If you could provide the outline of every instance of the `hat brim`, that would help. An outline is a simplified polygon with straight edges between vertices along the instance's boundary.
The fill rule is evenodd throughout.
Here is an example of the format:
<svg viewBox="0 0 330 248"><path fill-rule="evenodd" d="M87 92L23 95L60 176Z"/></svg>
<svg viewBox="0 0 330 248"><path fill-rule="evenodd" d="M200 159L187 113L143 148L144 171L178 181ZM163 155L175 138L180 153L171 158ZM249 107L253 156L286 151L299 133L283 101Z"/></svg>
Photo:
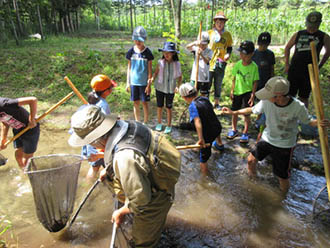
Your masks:
<svg viewBox="0 0 330 248"><path fill-rule="evenodd" d="M86 136L83 138L79 137L75 132L73 132L68 141L69 145L74 146L83 146L91 143L112 129L116 123L117 119L117 115L113 114L109 114L111 115L105 115L105 118L101 124Z"/></svg>
<svg viewBox="0 0 330 248"><path fill-rule="evenodd" d="M223 16L216 16L212 19L214 20L218 19L228 21L228 18L226 18Z"/></svg>
<svg viewBox="0 0 330 248"><path fill-rule="evenodd" d="M275 96L276 95L270 92L265 88L264 88L260 89L260 90L255 93L257 94L255 94L258 99L261 100L267 100Z"/></svg>
<svg viewBox="0 0 330 248"><path fill-rule="evenodd" d="M145 39L141 37L139 37L133 36L132 39L133 40L144 42L145 42Z"/></svg>
<svg viewBox="0 0 330 248"><path fill-rule="evenodd" d="M180 52L176 50L173 50L161 49L159 47L158 51L161 52L174 52L178 54L180 53Z"/></svg>

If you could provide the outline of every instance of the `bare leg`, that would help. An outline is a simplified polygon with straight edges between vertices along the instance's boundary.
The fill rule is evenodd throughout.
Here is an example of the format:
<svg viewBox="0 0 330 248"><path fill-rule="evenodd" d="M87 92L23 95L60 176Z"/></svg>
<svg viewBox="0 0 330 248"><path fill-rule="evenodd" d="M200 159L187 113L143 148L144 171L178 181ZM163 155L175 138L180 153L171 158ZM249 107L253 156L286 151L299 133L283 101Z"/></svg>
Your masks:
<svg viewBox="0 0 330 248"><path fill-rule="evenodd" d="M136 101L134 101L134 106L133 106L135 121L140 121L140 107L139 109L140 101L138 100Z"/></svg>
<svg viewBox="0 0 330 248"><path fill-rule="evenodd" d="M161 124L162 122L162 115L163 107L157 107L157 115L158 123Z"/></svg>
<svg viewBox="0 0 330 248"><path fill-rule="evenodd" d="M148 121L149 108L148 107L148 102L142 102L144 114L144 123L147 123Z"/></svg>
<svg viewBox="0 0 330 248"><path fill-rule="evenodd" d="M232 115L232 130L236 131L237 129L237 127L238 115Z"/></svg>
<svg viewBox="0 0 330 248"><path fill-rule="evenodd" d="M254 157L252 153L250 153L248 157L248 162L247 166L248 168L248 173L250 177L256 177L257 173L256 172L256 167L258 160Z"/></svg>
<svg viewBox="0 0 330 248"><path fill-rule="evenodd" d="M250 122L250 115L245 115L244 118L244 128L243 133L248 133L249 126Z"/></svg>
<svg viewBox="0 0 330 248"><path fill-rule="evenodd" d="M203 175L206 176L208 175L208 168L207 163L202 163L201 161L200 165L200 169Z"/></svg>
<svg viewBox="0 0 330 248"><path fill-rule="evenodd" d="M281 178L278 177L281 191L285 194L288 192L290 186L290 182L289 179L285 179Z"/></svg>
<svg viewBox="0 0 330 248"><path fill-rule="evenodd" d="M169 126L171 126L172 116L172 109L168 108L166 108L167 112L167 126L171 127Z"/></svg>
<svg viewBox="0 0 330 248"><path fill-rule="evenodd" d="M216 136L216 141L218 145L223 145L221 137L221 136L220 134L217 138Z"/></svg>
<svg viewBox="0 0 330 248"><path fill-rule="evenodd" d="M18 164L21 169L25 169L23 168L27 165L29 158L33 157L34 153L28 154L24 153L22 148L19 148L15 150L15 157Z"/></svg>
<svg viewBox="0 0 330 248"><path fill-rule="evenodd" d="M87 179L95 179L97 176L100 166L91 167L93 166L91 166L86 176Z"/></svg>

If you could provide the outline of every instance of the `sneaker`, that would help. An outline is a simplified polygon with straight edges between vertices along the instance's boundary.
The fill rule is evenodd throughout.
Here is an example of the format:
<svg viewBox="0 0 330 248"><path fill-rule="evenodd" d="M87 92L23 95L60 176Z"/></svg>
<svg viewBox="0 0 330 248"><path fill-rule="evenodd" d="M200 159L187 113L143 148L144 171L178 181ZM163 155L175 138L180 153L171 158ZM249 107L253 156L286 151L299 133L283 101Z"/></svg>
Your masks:
<svg viewBox="0 0 330 248"><path fill-rule="evenodd" d="M162 131L162 124L157 124L155 130L158 131Z"/></svg>
<svg viewBox="0 0 330 248"><path fill-rule="evenodd" d="M238 131L236 130L237 131L232 130L228 132L227 137L228 139L232 139L236 137L238 135Z"/></svg>
<svg viewBox="0 0 330 248"><path fill-rule="evenodd" d="M240 143L248 143L249 141L249 137L247 133L243 133L241 137L240 138Z"/></svg>
<svg viewBox="0 0 330 248"><path fill-rule="evenodd" d="M223 151L224 149L224 145L222 144L223 145L218 145L216 141L213 141L212 143L212 147L219 151Z"/></svg>
<svg viewBox="0 0 330 248"><path fill-rule="evenodd" d="M170 126L166 126L165 131L164 129L164 134L167 134L171 133L172 127Z"/></svg>

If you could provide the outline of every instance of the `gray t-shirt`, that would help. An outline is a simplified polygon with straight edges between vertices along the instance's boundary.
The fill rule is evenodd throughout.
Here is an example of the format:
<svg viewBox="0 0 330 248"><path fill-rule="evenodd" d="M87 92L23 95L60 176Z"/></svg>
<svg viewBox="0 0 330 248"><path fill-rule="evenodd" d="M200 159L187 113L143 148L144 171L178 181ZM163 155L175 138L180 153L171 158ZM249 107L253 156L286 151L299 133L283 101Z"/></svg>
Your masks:
<svg viewBox="0 0 330 248"><path fill-rule="evenodd" d="M209 82L209 63L205 63L201 55L199 58L199 65L198 78L198 82ZM198 47L194 46L192 51L195 55L195 58L192 70L191 76L191 80L196 80L196 67L197 53ZM202 51L202 55L210 60L211 60L212 56L213 56L213 52L211 49L207 48L206 49Z"/></svg>

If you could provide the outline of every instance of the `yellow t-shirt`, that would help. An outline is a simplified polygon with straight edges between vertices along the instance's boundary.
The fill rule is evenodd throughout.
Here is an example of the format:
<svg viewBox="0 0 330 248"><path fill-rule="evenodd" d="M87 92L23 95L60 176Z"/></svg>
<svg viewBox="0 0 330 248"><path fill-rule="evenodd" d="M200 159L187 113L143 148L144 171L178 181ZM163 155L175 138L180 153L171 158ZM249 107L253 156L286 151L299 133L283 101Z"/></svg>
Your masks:
<svg viewBox="0 0 330 248"><path fill-rule="evenodd" d="M213 51L213 55L210 61L210 71L214 71L216 63L216 60L219 58L223 60L226 53L227 48L232 46L232 42L233 43L231 34L227 31L224 31L221 35L220 41L219 42L215 42L216 36L216 30L212 29L213 30L209 30L208 32L210 39L209 48Z"/></svg>

